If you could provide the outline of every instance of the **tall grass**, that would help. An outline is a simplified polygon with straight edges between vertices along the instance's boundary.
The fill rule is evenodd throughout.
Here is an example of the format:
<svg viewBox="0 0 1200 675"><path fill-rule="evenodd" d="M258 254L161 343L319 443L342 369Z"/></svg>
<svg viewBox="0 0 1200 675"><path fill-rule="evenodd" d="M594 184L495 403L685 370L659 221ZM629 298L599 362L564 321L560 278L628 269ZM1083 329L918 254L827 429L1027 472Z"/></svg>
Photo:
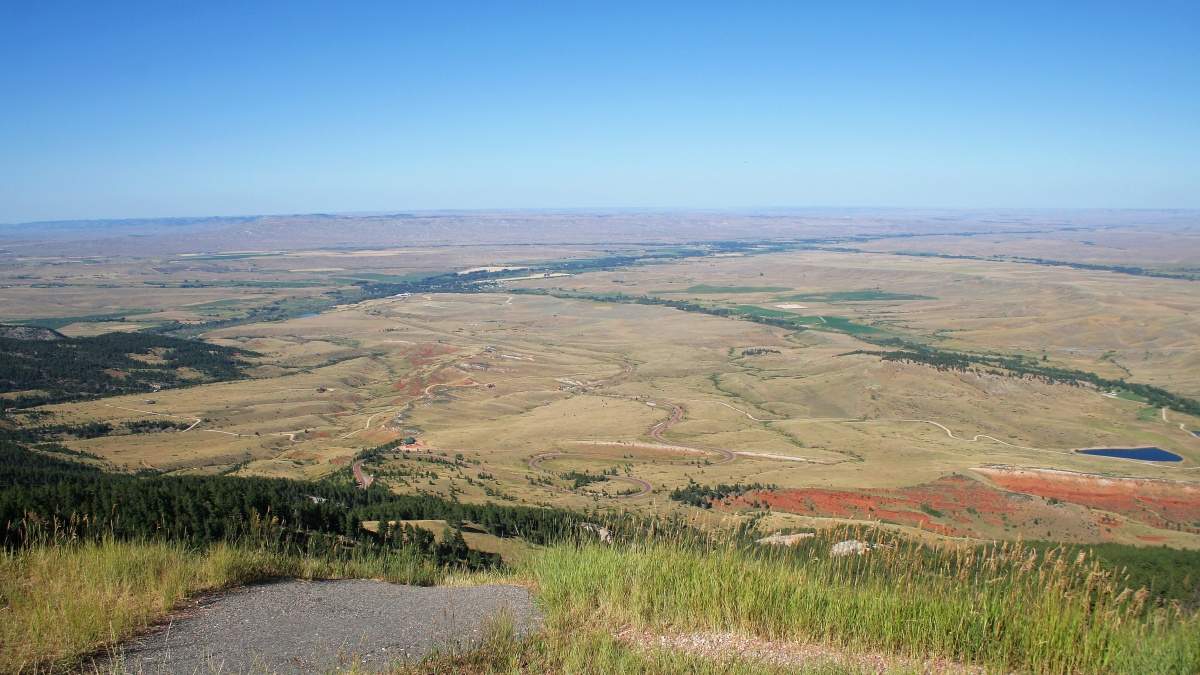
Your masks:
<svg viewBox="0 0 1200 675"><path fill-rule="evenodd" d="M282 552L265 545L217 544L201 552L173 542L105 540L98 542L49 541L14 551L0 552L0 673L46 673L67 671L85 657L111 647L161 618L187 596L270 578L375 578L401 583L432 585L444 574L417 556L403 553L358 557L307 556Z"/></svg>
<svg viewBox="0 0 1200 675"><path fill-rule="evenodd" d="M1085 555L1064 560L1059 551L1042 554L1012 544L990 550L932 550L915 542L889 541L864 555L830 556L829 547L838 540L879 535L842 529L828 531L792 553L764 553L756 546L647 539L622 548L594 544L551 547L530 563L529 571L555 622L563 626L597 622L606 626L682 630L730 631L773 639L819 641L916 657L934 656L1001 669L1043 673L1200 673L1200 625L1175 606L1146 608L1146 592L1125 588Z"/></svg>
<svg viewBox="0 0 1200 675"><path fill-rule="evenodd" d="M419 673L654 673L783 672L787 669L714 661L702 655L644 651L621 644L612 634L627 627L666 632L693 631L730 632L776 640L827 643L844 648L921 659L934 656L1004 672L1059 673L1200 673L1200 619L1176 605L1149 606L1145 590L1129 589L1086 555L1040 552L1010 543L993 549L936 549L874 531L831 529L791 549L765 548L736 535L722 541L684 528L662 530L610 544L593 540L554 545L510 572L460 574L433 566L410 551L366 555L306 553L269 541L217 544L203 551L168 542L47 540L0 554L0 673L63 672L153 623L190 595L270 578L374 578L419 585L511 580L534 586L547 613L545 632L525 639L495 638L477 653L443 655L414 668ZM831 545L845 539L863 539L875 544L865 555L830 556ZM846 672L843 666L819 666L823 672Z"/></svg>

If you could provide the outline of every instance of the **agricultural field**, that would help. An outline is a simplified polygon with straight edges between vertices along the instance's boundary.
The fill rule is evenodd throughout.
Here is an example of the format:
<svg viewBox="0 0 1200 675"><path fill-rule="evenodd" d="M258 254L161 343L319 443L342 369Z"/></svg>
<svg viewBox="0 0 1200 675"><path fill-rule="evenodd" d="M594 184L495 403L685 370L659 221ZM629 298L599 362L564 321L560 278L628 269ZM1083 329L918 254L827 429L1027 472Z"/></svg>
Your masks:
<svg viewBox="0 0 1200 675"><path fill-rule="evenodd" d="M788 531L830 523L877 523L954 538L1015 538L1200 547L1200 419L1179 409L1162 409L1134 392L1038 375L1054 368L1154 386L1185 399L1200 398L1198 297L1190 280L982 259L750 246L722 252L675 248L605 249L564 247L454 247L188 255L156 261L126 258L8 260L3 322L52 328L72 337L140 329L197 338L243 356L244 375L232 380L41 406L40 424L112 426L112 433L61 437L59 443L126 471L318 478L358 465L363 480L452 500L675 513L721 527L752 520L762 529ZM920 360L884 358L891 345L1027 364L1023 372L983 367L945 368ZM1182 459L1163 463L1084 455L1076 449L1157 447ZM452 292L397 292L434 277L456 283ZM366 457L368 449L403 441L409 445Z"/></svg>

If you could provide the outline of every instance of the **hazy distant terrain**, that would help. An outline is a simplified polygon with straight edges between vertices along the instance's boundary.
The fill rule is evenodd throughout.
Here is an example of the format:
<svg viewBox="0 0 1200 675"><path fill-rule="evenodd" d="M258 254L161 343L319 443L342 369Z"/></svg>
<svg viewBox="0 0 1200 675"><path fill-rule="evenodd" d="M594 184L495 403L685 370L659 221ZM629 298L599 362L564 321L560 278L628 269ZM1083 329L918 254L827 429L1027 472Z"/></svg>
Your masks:
<svg viewBox="0 0 1200 675"><path fill-rule="evenodd" d="M428 452L451 452L482 468L471 474L428 476L417 459L380 459L364 467L398 492L482 502L581 508L599 502L636 510L703 507L716 517L759 518L782 530L825 522L882 522L962 537L1015 537L1200 547L1200 515L1193 495L1200 454L1200 217L1188 211L1000 211L830 210L746 212L616 211L474 212L113 221L6 226L7 235L37 233L41 240L8 238L0 255L0 323L57 330L71 337L58 351L80 344L112 345L117 354L69 392L12 364L12 405L38 408L55 440L129 470L318 479L340 470L370 447L416 437ZM229 350L238 367L219 377L200 377L208 361L180 364L162 335ZM1151 446L1179 455L1181 464L1139 463L1079 454L1077 448ZM1102 473L1129 482L1124 506L1105 484L1062 484L1062 477ZM13 353L49 353L32 343Z"/></svg>
<svg viewBox="0 0 1200 675"><path fill-rule="evenodd" d="M1100 236L1134 236L1145 230L1166 234L1200 236L1200 213L1193 211L1167 210L1116 211L1108 210L1001 210L815 209L748 212L685 210L606 210L520 211L464 211L331 215L325 214L48 222L0 225L0 248L19 255L135 255L254 250L461 244L575 244L668 243L723 240L881 239L890 248L910 248L929 237L954 238L1047 236L1070 239L1085 231ZM889 241L897 238L914 240L900 245Z"/></svg>

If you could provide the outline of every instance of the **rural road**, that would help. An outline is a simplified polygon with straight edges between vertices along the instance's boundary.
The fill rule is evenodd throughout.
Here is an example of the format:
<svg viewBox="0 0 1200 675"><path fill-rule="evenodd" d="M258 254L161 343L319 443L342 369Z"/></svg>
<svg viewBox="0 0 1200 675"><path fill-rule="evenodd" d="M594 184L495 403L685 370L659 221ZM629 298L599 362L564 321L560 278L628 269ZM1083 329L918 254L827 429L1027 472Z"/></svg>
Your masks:
<svg viewBox="0 0 1200 675"><path fill-rule="evenodd" d="M596 496L600 494L567 489L534 482L525 477L485 467L481 465L430 453L407 453L403 454L383 454L387 458L402 458L433 459L486 472L555 491L586 496ZM659 434L682 418L683 410L676 405L656 400L655 404L672 409L671 417L653 428L650 435L658 441L717 454L721 457L709 464L718 465L733 461L736 457L733 452L719 447L696 445L664 439ZM664 465L679 465L694 464L695 460L680 461L664 460L631 459L605 454L596 454L551 452L536 456L528 462L531 467L545 472L566 475L567 471L550 469L539 465L544 460L558 458L573 457ZM628 476L610 475L605 479L630 482L638 486L639 490L625 494L602 495L611 498L633 498L648 495L653 489L653 485L645 480ZM353 465L354 474L359 487L366 489L374 478L361 472L361 466L365 460L360 460Z"/></svg>
<svg viewBox="0 0 1200 675"><path fill-rule="evenodd" d="M355 462L352 466L353 473L357 483L360 488L366 490L373 481L375 477L367 475L362 472L362 466L366 460L362 459Z"/></svg>
<svg viewBox="0 0 1200 675"><path fill-rule="evenodd" d="M498 585L456 588L424 588L364 580L311 581L287 580L246 587L229 593L212 596L165 627L124 646L124 657L119 666L126 673L193 675L254 673L321 674L348 667L358 658L360 671L382 672L392 663L418 660L435 647L464 646L476 643L484 636L483 618L506 612L519 636L538 628L542 617L524 588ZM119 664L97 663L100 672L112 672Z"/></svg>

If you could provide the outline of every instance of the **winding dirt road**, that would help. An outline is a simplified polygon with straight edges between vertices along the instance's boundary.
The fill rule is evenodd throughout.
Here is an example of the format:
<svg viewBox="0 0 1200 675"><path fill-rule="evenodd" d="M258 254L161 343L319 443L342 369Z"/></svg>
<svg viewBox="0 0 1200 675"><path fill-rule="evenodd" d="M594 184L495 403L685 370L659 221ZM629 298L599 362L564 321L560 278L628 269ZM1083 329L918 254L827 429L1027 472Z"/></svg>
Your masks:
<svg viewBox="0 0 1200 675"><path fill-rule="evenodd" d="M602 496L610 498L630 498L643 496L653 491L653 485L643 479L626 476L606 475L578 472L606 480L626 481L639 487L639 491L615 495L593 492L578 491L537 482L527 477L497 470L477 464L430 453L395 453L380 455L386 458L410 458L442 461L556 491L584 496ZM719 458L708 463L715 465L731 462L737 457L734 453L723 448L668 441L661 436L664 431L681 419L683 412L681 408L673 404L644 397L613 395L622 398L645 401L654 405L669 408L672 414L669 418L652 428L649 435L660 442L716 454ZM530 458L529 467L548 473L559 475L571 473L569 471L552 469L541 466L541 462L550 459L571 457L664 465L691 465L697 461L631 459L605 454L550 452ZM586 382L573 390L582 393L588 389L616 382L631 375L634 369L632 364L610 357L592 357L623 366L623 372L608 378ZM365 460L360 460L353 465L355 478L361 488L366 489L374 478L363 473L361 468ZM435 386L479 386L477 382L470 382L457 385L432 385L426 389L426 393Z"/></svg>
<svg viewBox="0 0 1200 675"><path fill-rule="evenodd" d="M626 476L595 474L584 472L577 472L610 480L624 481L635 484L640 488L637 492L613 495L567 489L534 481L526 477L494 469L462 460L431 453L394 453L381 455L386 458L399 459L409 458L437 460L464 467L476 469L490 474L565 493L586 496L602 496L610 498L633 498L649 494L653 489L653 485L643 479ZM609 454L550 452L529 459L530 468L558 475L570 473L569 471L552 469L541 466L542 461L559 458L583 458L662 465L694 465L697 460L656 460L627 458ZM715 466L736 460L735 453L723 448L668 441L660 434L682 417L682 408L662 401L651 401L657 405L672 409L671 417L655 426L649 434L657 440L673 445L716 454L719 458L708 463ZM365 460L360 460L353 465L356 480L364 490L372 479L361 472L361 466ZM607 381L619 379L630 373L627 372ZM637 397L626 397L641 400Z"/></svg>

